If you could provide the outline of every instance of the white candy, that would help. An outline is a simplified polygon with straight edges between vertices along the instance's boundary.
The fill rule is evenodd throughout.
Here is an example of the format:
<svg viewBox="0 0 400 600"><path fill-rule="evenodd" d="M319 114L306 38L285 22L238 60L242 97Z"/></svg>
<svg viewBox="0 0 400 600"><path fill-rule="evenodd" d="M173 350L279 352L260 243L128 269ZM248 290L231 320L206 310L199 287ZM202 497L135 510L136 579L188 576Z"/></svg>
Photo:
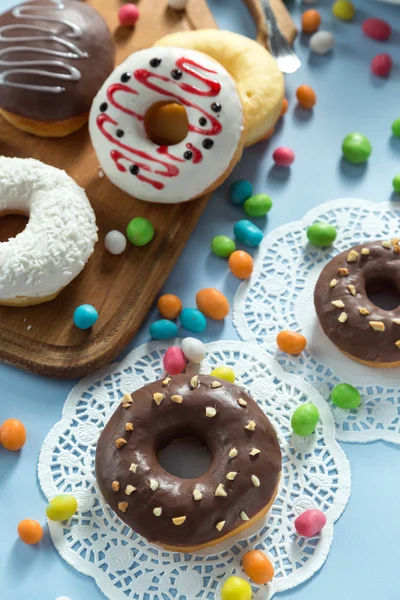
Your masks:
<svg viewBox="0 0 400 600"><path fill-rule="evenodd" d="M313 34L310 39L309 42L310 49L314 52L321 55L325 54L330 51L333 47L335 43L334 37L331 32L321 30Z"/></svg>
<svg viewBox="0 0 400 600"><path fill-rule="evenodd" d="M176 10L181 10L185 9L187 5L189 0L168 0L168 6L173 9Z"/></svg>
<svg viewBox="0 0 400 600"><path fill-rule="evenodd" d="M182 351L188 360L196 364L201 363L205 356L205 347L202 341L192 337L188 337L183 339L181 347Z"/></svg>
<svg viewBox="0 0 400 600"><path fill-rule="evenodd" d="M111 230L113 231L108 232L106 236L104 241L105 247L110 253L114 255L118 255L124 252L126 248L127 241L124 235L120 232L116 230Z"/></svg>

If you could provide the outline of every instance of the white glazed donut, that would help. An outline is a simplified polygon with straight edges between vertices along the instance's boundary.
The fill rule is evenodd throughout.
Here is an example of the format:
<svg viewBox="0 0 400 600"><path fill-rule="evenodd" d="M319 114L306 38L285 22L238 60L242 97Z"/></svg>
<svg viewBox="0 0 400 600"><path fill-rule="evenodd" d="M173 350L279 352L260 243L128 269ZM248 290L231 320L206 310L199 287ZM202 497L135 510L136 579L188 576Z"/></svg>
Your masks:
<svg viewBox="0 0 400 600"><path fill-rule="evenodd" d="M15 306L26 306L50 300L79 274L93 251L97 236L95 216L85 192L65 172L34 159L27 159L0 157L0 215L11 213L21 213L29 215L29 220L24 230L15 237L0 244L0 304Z"/></svg>
<svg viewBox="0 0 400 600"><path fill-rule="evenodd" d="M222 65L198 51L168 47L158 47L135 52L111 74L95 98L90 115L89 126L92 142L102 169L115 185L134 197L151 202L172 203L183 202L197 197L216 188L228 175L240 157L244 142L244 120L242 106L234 81ZM189 129L187 137L181 142L172 146L159 146L147 137L144 122L145 113L158 102L175 102L184 106L188 115Z"/></svg>

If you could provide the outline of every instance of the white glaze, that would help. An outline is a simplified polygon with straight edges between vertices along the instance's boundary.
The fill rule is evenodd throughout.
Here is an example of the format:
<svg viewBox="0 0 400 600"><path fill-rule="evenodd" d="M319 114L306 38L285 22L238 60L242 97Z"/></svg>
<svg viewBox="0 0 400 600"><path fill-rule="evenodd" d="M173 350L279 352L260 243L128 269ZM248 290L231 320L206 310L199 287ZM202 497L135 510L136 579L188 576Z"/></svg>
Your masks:
<svg viewBox="0 0 400 600"><path fill-rule="evenodd" d="M72 281L81 271L93 251L97 236L95 216L85 192L65 172L34 159L27 159L0 157L0 213L10 213L21 212L30 216L29 221L25 229L14 238L0 244L0 300L7 300L20 297L37 298L50 296Z"/></svg>
<svg viewBox="0 0 400 600"><path fill-rule="evenodd" d="M132 196L147 201L166 203L178 203L197 197L223 176L227 170L235 154L243 132L244 122L242 107L234 80L222 66L204 54L193 50L165 47L156 47L136 52L117 68L106 81L94 100L90 114L89 127L92 142L102 169L114 184ZM160 147L147 138L144 126L143 117L149 108L159 101L177 101L185 106L190 126L199 128L201 132L189 131L185 139L178 144L168 147L169 156L159 153ZM182 67L183 75L180 80L174 80L170 73L176 69L178 61L183 58L202 67L189 66L197 74L212 79L220 85L220 91L206 96L184 90L181 86L194 86L204 94L210 87ZM192 160L185 160L184 155L188 150L187 143L200 150L204 159L196 164ZM149 85L157 85L164 93L150 89L138 79L137 70L151 73L148 79ZM114 84L123 85L125 89L114 92L114 101L119 107L114 106L110 92ZM203 149L202 142L208 138L215 144L211 149ZM123 171L118 170L116 162L112 157L117 152L124 156L118 159ZM211 105L216 102L222 104L222 110L217 113L212 111ZM141 165L137 176L131 173L128 168L137 164ZM163 60L158 67L152 67L149 62L155 58ZM127 73L132 74L129 81L121 84L121 76ZM220 133L210 133L215 123L222 127ZM161 189L156 189L153 185L139 178L143 176L153 181ZM207 123L204 127L199 124L199 119L207 115ZM153 159L139 158L137 152L145 153ZM164 176L167 169L175 170L172 177ZM124 133L123 138L117 138L116 132L120 128ZM106 112L100 112L100 106L107 102ZM166 82L155 76L167 78ZM110 135L112 139L108 140L104 135ZM197 108L191 107L190 103L196 104Z"/></svg>

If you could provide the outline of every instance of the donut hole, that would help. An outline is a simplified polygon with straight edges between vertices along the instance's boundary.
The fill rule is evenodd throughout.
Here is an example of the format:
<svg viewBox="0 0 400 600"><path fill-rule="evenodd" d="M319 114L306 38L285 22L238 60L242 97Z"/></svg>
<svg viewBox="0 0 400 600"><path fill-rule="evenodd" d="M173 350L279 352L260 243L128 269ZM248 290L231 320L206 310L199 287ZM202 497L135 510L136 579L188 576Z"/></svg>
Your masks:
<svg viewBox="0 0 400 600"><path fill-rule="evenodd" d="M206 446L198 439L192 437L176 438L158 452L157 457L160 464L167 472L176 477L183 479L194 479L203 475L208 469L211 463L211 456Z"/></svg>
<svg viewBox="0 0 400 600"><path fill-rule="evenodd" d="M4 215L0 215L0 242L6 242L10 239L15 238L19 234L25 229L29 219L29 217L25 215L21 214L8 214Z"/></svg>
<svg viewBox="0 0 400 600"><path fill-rule="evenodd" d="M374 305L386 311L394 310L400 306L400 292L396 284L397 283L390 278L382 276L368 279L366 282L366 292L369 299Z"/></svg>
<svg viewBox="0 0 400 600"><path fill-rule="evenodd" d="M151 106L147 111L145 115L144 124L147 137L156 144L162 146L170 146L178 144L187 137L189 129L189 122L186 110L182 105L172 102L159 102Z"/></svg>

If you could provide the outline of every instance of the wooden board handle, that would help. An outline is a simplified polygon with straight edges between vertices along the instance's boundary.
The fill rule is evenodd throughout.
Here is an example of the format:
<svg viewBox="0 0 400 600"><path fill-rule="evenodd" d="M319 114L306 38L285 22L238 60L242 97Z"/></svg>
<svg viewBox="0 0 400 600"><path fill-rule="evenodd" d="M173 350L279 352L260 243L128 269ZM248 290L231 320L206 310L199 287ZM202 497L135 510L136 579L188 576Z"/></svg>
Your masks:
<svg viewBox="0 0 400 600"><path fill-rule="evenodd" d="M292 44L297 35L297 29L287 9L282 0L270 0L271 5L282 31L289 42ZM256 24L257 34L257 41L261 44L268 48L268 33L264 11L260 0L244 0Z"/></svg>

